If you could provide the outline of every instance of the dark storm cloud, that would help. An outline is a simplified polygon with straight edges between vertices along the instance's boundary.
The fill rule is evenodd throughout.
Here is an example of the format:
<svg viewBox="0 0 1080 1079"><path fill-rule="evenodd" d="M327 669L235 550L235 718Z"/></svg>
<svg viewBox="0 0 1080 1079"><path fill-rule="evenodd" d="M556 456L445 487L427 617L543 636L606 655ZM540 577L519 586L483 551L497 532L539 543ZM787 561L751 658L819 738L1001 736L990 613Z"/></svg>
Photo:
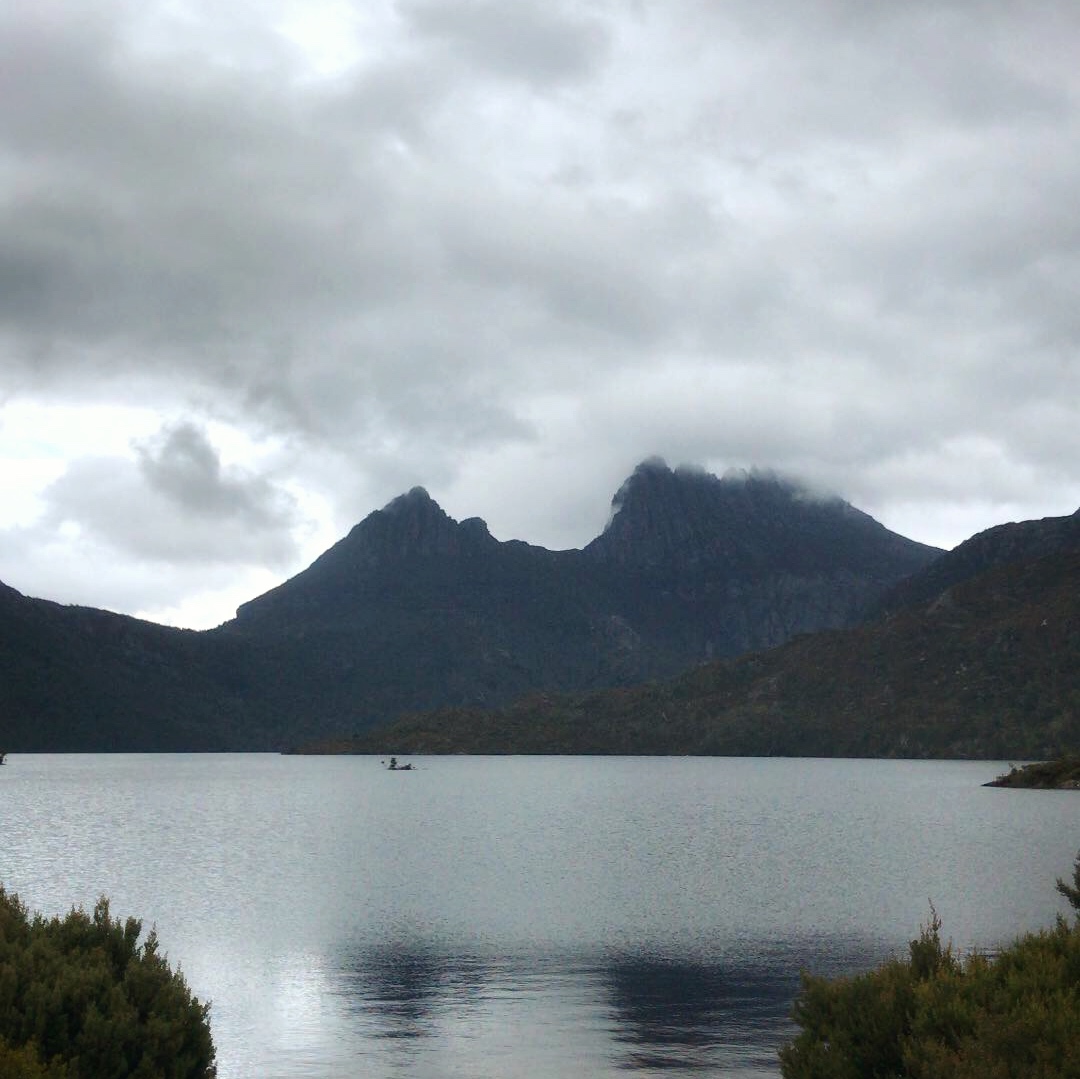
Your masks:
<svg viewBox="0 0 1080 1079"><path fill-rule="evenodd" d="M760 43L760 80L724 71L725 43L697 43L699 129L710 117L708 71L740 91L714 146L677 151L690 176L665 175L671 152L650 161L666 85L679 72L653 70L659 92L626 89L646 122L632 138L600 130L586 189L521 181L493 146L486 161L469 158L485 101L506 108L442 53L446 42L485 69L496 62L542 83L598 77L615 23L544 7L502 15L488 4L427 3L401 6L410 33L407 51L370 63L335 85L298 86L279 65L280 81L210 66L198 73L137 55L115 26L54 26L4 35L16 93L4 97L2 132L14 167L1 220L5 324L21 346L4 350L29 379L107 374L113 365L183 372L194 384L233 393L238 407L265 406L276 421L328 434L408 422L445 434L469 410L490 415L492 438L526 430L511 401L541 363L574 387L570 352L588 352L602 374L614 362L648 363L685 345L720 362L750 353L771 367L805 346L899 363L904 341L890 341L891 322L914 333L947 337L951 315L980 321L1005 290L1015 306L1047 302L1047 290L1025 273L1050 237L1068 261L1076 255L1074 214L1061 196L1078 177L1074 155L1046 156L1042 139L1058 139L1068 87L1039 85L1033 73L1008 70L998 41L955 39L964 26L962 10L868 19L847 5L813 5L803 19L764 20L739 6L727 19L747 41ZM903 124L919 145L919 169L906 169L903 138L884 159L867 160ZM535 140L517 133L518 149L557 165L562 149L545 145L542 124ZM732 192L731 160L756 148L758 161L743 190ZM610 186L620 153L633 156L630 198ZM983 112L976 116L949 88L975 84ZM971 144L952 150L935 145L959 128ZM438 425L430 400L448 402L454 423ZM993 126L993 141L973 142L981 125ZM105 342L92 363L81 345ZM524 40L533 69L514 51Z"/></svg>

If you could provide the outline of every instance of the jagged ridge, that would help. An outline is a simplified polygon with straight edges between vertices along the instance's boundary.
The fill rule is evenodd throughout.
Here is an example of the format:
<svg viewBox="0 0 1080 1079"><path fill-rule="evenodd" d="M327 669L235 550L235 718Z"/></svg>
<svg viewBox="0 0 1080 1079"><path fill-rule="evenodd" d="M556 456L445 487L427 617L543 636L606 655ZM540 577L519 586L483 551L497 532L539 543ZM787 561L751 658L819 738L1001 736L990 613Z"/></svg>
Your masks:
<svg viewBox="0 0 1080 1079"><path fill-rule="evenodd" d="M620 490L608 529L583 551L549 551L517 541L497 542L479 519L455 522L419 487L370 515L301 574L242 606L235 621L193 638L196 647L154 640L154 659L133 672L116 652L97 652L77 634L73 653L48 665L53 683L66 685L64 672L95 671L94 707L80 708L77 682L64 692L72 723L83 731L78 748L127 748L133 725L175 748L179 735L157 729L164 696L176 715L219 713L229 746L264 749L336 731L355 731L405 712L448 705L493 707L539 689L565 691L629 685L674 674L705 659L782 643L796 633L855 623L888 586L939 553L895 535L839 499L816 497L791 481L765 474L722 479L654 461L641 466ZM28 740L34 739L34 715L47 715L54 737L62 741L44 682L23 679L19 699L0 691L0 714L17 710ZM42 613L60 641L70 618L58 609ZM189 748L208 748L210 734L191 731ZM21 648L14 634L8 657L18 669ZM140 630L128 628L129 645L137 652ZM118 687L108 707L110 671Z"/></svg>

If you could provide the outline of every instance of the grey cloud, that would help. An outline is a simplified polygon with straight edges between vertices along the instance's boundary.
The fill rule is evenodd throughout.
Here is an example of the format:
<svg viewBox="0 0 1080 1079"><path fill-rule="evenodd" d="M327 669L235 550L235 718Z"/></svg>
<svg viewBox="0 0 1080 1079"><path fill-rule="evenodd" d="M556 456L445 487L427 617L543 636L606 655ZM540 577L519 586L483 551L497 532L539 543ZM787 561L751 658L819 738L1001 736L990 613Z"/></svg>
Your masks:
<svg viewBox="0 0 1080 1079"><path fill-rule="evenodd" d="M183 511L200 517L221 520L235 519L245 527L259 530L286 528L293 523L294 503L264 477L238 473L230 474L222 469L219 457L203 431L192 423L181 423L167 429L152 443L136 446L139 470L151 490L161 494Z"/></svg>
<svg viewBox="0 0 1080 1079"><path fill-rule="evenodd" d="M207 565L288 564L297 552L293 531L300 523L293 497L266 478L238 470L223 470L216 452L199 429L187 423L166 430L152 444L136 447L136 460L110 457L86 458L71 463L66 472L43 492L47 510L36 528L45 533L75 529L99 543L142 561L193 562Z"/></svg>
<svg viewBox="0 0 1080 1079"><path fill-rule="evenodd" d="M749 143L772 149L805 148L824 139L872 145L917 137L929 125L967 132L1018 123L1058 123L1073 112L1067 82L1073 66L1069 56L1077 28L1060 3L1037 3L1023 11L994 3L949 2L897 5L866 5L842 0L794 6L786 2L736 5L695 4L689 32L701 36L700 52L710 54L710 42L726 41L739 47L733 70L743 77L728 82L729 91L712 105Z"/></svg>
<svg viewBox="0 0 1080 1079"><path fill-rule="evenodd" d="M0 101L0 131L15 167L4 191L5 279L31 282L3 312L5 320L35 331L189 341L233 338L256 310L269 317L282 300L312 319L334 304L380 297L393 273L401 238L386 230L387 209L393 200L392 175L380 173L377 146L364 146L364 129L338 130L319 123L320 95L297 96L271 81L262 85L233 73L209 73L209 79L186 81L128 56L124 65L108 62L75 33L68 33L50 54L29 57L23 93ZM10 34L2 39L11 60L26 44ZM347 273L347 297L341 297L341 271ZM38 311L24 302L36 294Z"/></svg>
<svg viewBox="0 0 1080 1079"><path fill-rule="evenodd" d="M286 97L280 91L215 74L213 87L154 81L146 71L99 68L75 38L56 47L76 59L72 85L42 96L29 92L19 111L6 109L6 135L26 170L46 170L49 184L16 184L0 204L0 228L8 240L0 257L0 280L10 283L0 304L7 341L2 357L23 385L81 387L84 393L126 367L166 377L181 370L196 395L217 387L235 395L238 404L266 408L272 421L339 438L361 424L366 410L423 423L432 402L460 402L480 427L520 430L520 423L497 400L469 396L468 385L489 381L428 367L426 391L398 374L414 360L399 350L411 346L415 355L443 353L456 324L479 324L444 299L456 289L445 276L439 228L422 181L399 175L392 143L384 143L386 116L342 113L341 104L380 77L366 70L345 90ZM456 347L474 369L483 356L474 339ZM405 83L383 80L383 101ZM38 79L68 77L68 64ZM52 135L39 146L25 143L45 130ZM65 133L79 129L74 151Z"/></svg>
<svg viewBox="0 0 1080 1079"><path fill-rule="evenodd" d="M524 82L540 87L580 81L593 75L607 48L609 32L601 20L581 13L589 5L527 2L523 0L510 5L493 0L399 0L398 7L417 35L443 41L468 63L507 79Z"/></svg>

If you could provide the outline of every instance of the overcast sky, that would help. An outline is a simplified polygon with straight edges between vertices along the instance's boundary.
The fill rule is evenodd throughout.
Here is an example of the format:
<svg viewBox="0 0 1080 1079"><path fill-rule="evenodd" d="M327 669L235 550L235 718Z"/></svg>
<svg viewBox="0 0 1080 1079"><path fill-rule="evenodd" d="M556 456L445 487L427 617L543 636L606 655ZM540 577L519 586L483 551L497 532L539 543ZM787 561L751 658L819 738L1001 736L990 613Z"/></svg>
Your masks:
<svg viewBox="0 0 1080 1079"><path fill-rule="evenodd" d="M237 605L299 570L368 513L419 483L454 517L483 516L495 535L556 547L582 546L603 528L614 491L639 461L654 454L714 470L768 466L836 492L906 536L945 547L1000 521L1072 513L1080 497L1080 3L1001 0L572 0L15 0L0 9L0 579L23 592L201 628L230 618Z"/></svg>

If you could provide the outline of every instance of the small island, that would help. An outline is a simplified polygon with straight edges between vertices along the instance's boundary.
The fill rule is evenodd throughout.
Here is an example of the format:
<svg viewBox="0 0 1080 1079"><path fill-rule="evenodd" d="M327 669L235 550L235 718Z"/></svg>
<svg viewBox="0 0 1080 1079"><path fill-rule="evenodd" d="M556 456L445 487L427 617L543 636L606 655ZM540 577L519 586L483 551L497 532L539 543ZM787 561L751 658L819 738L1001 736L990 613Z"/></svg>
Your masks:
<svg viewBox="0 0 1080 1079"><path fill-rule="evenodd" d="M1051 789L1056 790L1075 789L1080 790L1080 755L1070 754L1051 761L1034 763L1018 768L1014 766L1007 772L984 786L1036 789Z"/></svg>

